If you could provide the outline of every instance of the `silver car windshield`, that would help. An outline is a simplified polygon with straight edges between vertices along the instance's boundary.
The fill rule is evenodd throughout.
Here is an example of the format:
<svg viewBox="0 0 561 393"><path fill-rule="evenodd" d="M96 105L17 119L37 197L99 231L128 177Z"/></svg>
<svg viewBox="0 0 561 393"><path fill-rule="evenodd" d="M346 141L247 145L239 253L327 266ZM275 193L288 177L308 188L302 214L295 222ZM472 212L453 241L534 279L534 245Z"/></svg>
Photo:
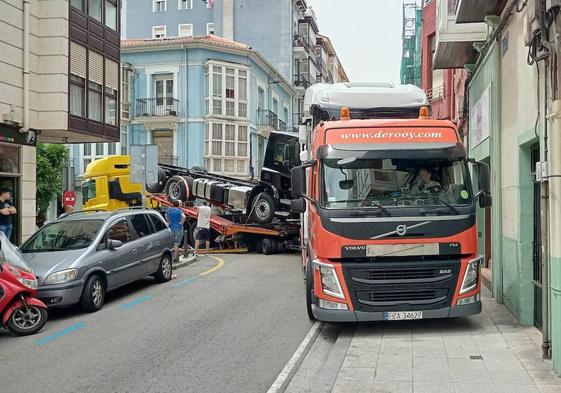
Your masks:
<svg viewBox="0 0 561 393"><path fill-rule="evenodd" d="M452 206L467 205L472 203L472 194L466 162L462 159L454 160L377 159L352 159L326 159L323 163L323 192L322 203L324 207L332 209L341 209L373 207L390 207Z"/></svg>
<svg viewBox="0 0 561 393"><path fill-rule="evenodd" d="M43 227L21 246L21 251L25 253L64 251L81 249L89 247L96 237L104 222L103 220L97 220L89 219L87 220L63 220L54 222Z"/></svg>

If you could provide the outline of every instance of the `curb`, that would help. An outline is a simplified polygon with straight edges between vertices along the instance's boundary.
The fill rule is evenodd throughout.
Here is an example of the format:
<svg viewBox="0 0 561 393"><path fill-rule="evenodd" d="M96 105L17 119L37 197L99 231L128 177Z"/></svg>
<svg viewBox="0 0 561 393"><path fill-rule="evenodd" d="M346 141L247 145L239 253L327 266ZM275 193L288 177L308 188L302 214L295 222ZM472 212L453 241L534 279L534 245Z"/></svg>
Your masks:
<svg viewBox="0 0 561 393"><path fill-rule="evenodd" d="M194 256L190 256L186 258L181 256L179 262L172 265L173 270L179 269L190 265L196 261L198 257Z"/></svg>

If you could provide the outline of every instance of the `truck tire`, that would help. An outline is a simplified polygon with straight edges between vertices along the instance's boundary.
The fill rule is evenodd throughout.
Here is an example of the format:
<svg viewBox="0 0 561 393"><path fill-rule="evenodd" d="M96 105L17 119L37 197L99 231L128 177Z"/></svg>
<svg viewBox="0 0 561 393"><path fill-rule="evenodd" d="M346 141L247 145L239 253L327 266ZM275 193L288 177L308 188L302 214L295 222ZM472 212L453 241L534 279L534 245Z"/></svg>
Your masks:
<svg viewBox="0 0 561 393"><path fill-rule="evenodd" d="M273 240L268 238L264 238L266 239L262 239L261 244L261 250L262 254L266 255L270 255L274 253L274 248Z"/></svg>
<svg viewBox="0 0 561 393"><path fill-rule="evenodd" d="M165 190L167 181L167 179L165 171L160 167L158 167L158 182L155 184L146 184L146 190L151 193L160 193Z"/></svg>
<svg viewBox="0 0 561 393"><path fill-rule="evenodd" d="M189 200L190 192L190 188L187 178L179 176L173 176L168 180L166 185L165 190L167 197L170 202L179 201L186 202Z"/></svg>
<svg viewBox="0 0 561 393"><path fill-rule="evenodd" d="M187 240L190 246L194 248L195 246L195 240L194 236L195 230L197 227L197 222L195 221L189 225Z"/></svg>
<svg viewBox="0 0 561 393"><path fill-rule="evenodd" d="M314 288L313 277L313 269L312 265L309 260L306 266L306 277L305 281L306 295L306 308L309 319L313 321L317 318L313 315L312 305L314 301L313 288Z"/></svg>
<svg viewBox="0 0 561 393"><path fill-rule="evenodd" d="M273 198L268 194L263 192L256 197L253 203L252 207L252 211L250 219L255 223L262 225L270 224L273 220L275 215L275 204Z"/></svg>

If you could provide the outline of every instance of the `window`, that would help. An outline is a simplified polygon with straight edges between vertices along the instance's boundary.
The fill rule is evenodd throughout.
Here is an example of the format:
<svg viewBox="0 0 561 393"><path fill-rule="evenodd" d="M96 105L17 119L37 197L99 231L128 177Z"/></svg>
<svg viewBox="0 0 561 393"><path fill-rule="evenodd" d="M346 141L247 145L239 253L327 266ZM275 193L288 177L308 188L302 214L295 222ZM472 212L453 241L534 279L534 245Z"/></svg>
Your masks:
<svg viewBox="0 0 561 393"><path fill-rule="evenodd" d="M105 25L110 28L114 30L117 30L117 15L118 15L117 11L117 7L116 3L113 2L116 0L105 0Z"/></svg>
<svg viewBox="0 0 561 393"><path fill-rule="evenodd" d="M116 143L114 142L112 142L108 144L108 155L116 155Z"/></svg>
<svg viewBox="0 0 561 393"><path fill-rule="evenodd" d="M37 232L26 242L22 245L21 249L22 253L53 252L83 249L89 247L95 239L100 229L103 225L103 220L91 219L85 220L64 220L48 224L43 227Z"/></svg>
<svg viewBox="0 0 561 393"><path fill-rule="evenodd" d="M166 0L153 0L153 12L165 12L167 8Z"/></svg>
<svg viewBox="0 0 561 393"><path fill-rule="evenodd" d="M84 156L91 156L92 149L91 148L91 144L84 144L83 147L84 152Z"/></svg>
<svg viewBox="0 0 561 393"><path fill-rule="evenodd" d="M158 232L167 229L167 227L163 220L159 217L153 214L149 214L148 216L150 219L155 230L155 232Z"/></svg>
<svg viewBox="0 0 561 393"><path fill-rule="evenodd" d="M102 20L102 12L103 0L89 0L89 7L88 12L89 10L89 16L99 21L100 23Z"/></svg>
<svg viewBox="0 0 561 393"><path fill-rule="evenodd" d="M193 25L191 24L180 24L179 27L178 36L181 37L192 37L193 35Z"/></svg>
<svg viewBox="0 0 561 393"><path fill-rule="evenodd" d="M130 84L131 70L126 68L122 68L121 75L121 116L123 119L130 120Z"/></svg>
<svg viewBox="0 0 561 393"><path fill-rule="evenodd" d="M208 123L205 126L205 162L208 170L239 176L247 175L249 160L249 130L247 126L235 125L236 124Z"/></svg>
<svg viewBox="0 0 561 393"><path fill-rule="evenodd" d="M178 9L181 10L193 9L193 0L178 0Z"/></svg>
<svg viewBox="0 0 561 393"><path fill-rule="evenodd" d="M107 235L107 239L116 240L121 242L124 244L132 240L132 235L130 231L129 225L127 223L126 219L123 219L116 223L108 230Z"/></svg>
<svg viewBox="0 0 561 393"><path fill-rule="evenodd" d="M120 141L121 151L121 155L127 155L128 153L128 126L124 125L121 126Z"/></svg>
<svg viewBox="0 0 561 393"><path fill-rule="evenodd" d="M96 156L103 156L104 154L104 144L102 143L96 143Z"/></svg>
<svg viewBox="0 0 561 393"><path fill-rule="evenodd" d="M91 162L91 159L84 159L83 162L83 168L84 172L86 171L87 167Z"/></svg>
<svg viewBox="0 0 561 393"><path fill-rule="evenodd" d="M205 82L207 91L212 93L212 97L208 97L205 104L208 108L207 115L224 115L232 117L237 117L248 118L248 73L247 71L229 67L226 68L221 66L210 64L207 68L207 75L205 75Z"/></svg>
<svg viewBox="0 0 561 393"><path fill-rule="evenodd" d="M106 87L105 90L105 123L116 126L117 124L116 110L117 102L117 91Z"/></svg>
<svg viewBox="0 0 561 393"><path fill-rule="evenodd" d="M70 4L75 8L83 12L85 11L85 0L71 0Z"/></svg>
<svg viewBox="0 0 561 393"><path fill-rule="evenodd" d="M155 26L153 27L152 28L152 35L153 39L161 39L166 38L166 26Z"/></svg>
<svg viewBox="0 0 561 393"><path fill-rule="evenodd" d="M102 120L101 116L102 106L102 86L98 84L93 82L89 82L88 87L88 98L89 102L88 109L88 115L89 119L101 122Z"/></svg>
<svg viewBox="0 0 561 393"><path fill-rule="evenodd" d="M16 174L19 173L20 162L19 158L19 154L20 148L13 145L0 145L0 157L3 157L0 161L0 172L8 173L12 173Z"/></svg>
<svg viewBox="0 0 561 393"><path fill-rule="evenodd" d="M149 236L152 232L152 231L146 216L145 214L136 214L132 216L131 217L131 222L134 229L138 237Z"/></svg>
<svg viewBox="0 0 561 393"><path fill-rule="evenodd" d="M207 23L206 27L207 35L214 35L215 33L215 27L214 23Z"/></svg>
<svg viewBox="0 0 561 393"><path fill-rule="evenodd" d="M71 74L70 77L70 114L76 116L85 117L85 79Z"/></svg>

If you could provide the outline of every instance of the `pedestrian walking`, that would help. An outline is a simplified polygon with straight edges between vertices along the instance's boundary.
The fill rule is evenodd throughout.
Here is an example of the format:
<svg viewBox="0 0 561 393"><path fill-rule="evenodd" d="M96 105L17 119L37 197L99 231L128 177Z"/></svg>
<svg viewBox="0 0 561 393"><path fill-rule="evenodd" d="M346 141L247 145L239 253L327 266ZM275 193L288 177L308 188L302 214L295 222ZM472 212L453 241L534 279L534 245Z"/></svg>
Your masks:
<svg viewBox="0 0 561 393"><path fill-rule="evenodd" d="M196 231L195 236L195 253L197 256L201 242L205 242L206 250L205 254L208 254L210 246L210 227L211 209L207 202L203 201L201 205L198 208L198 218Z"/></svg>
<svg viewBox="0 0 561 393"><path fill-rule="evenodd" d="M185 214L181 209L181 202L177 200L173 201L173 207L166 210L166 219L169 224L169 226L174 235L174 261L177 261L179 258L179 247L182 243L184 230L183 228L186 218Z"/></svg>
<svg viewBox="0 0 561 393"><path fill-rule="evenodd" d="M9 240L10 238L13 227L13 216L17 214L17 210L16 209L11 202L11 191L5 187L0 190L0 232L4 233Z"/></svg>
<svg viewBox="0 0 561 393"><path fill-rule="evenodd" d="M64 206L64 212L57 218L63 218L73 213L74 211L74 210L73 206L67 205Z"/></svg>

